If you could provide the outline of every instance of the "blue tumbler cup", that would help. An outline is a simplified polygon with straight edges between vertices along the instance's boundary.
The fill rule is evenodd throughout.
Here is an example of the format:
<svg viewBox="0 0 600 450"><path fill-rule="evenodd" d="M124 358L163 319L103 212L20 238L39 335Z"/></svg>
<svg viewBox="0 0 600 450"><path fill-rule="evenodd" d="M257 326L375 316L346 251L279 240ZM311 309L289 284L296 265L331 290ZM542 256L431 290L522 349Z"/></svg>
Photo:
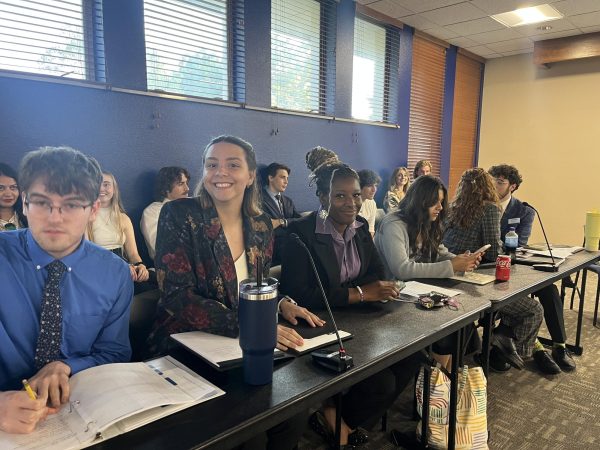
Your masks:
<svg viewBox="0 0 600 450"><path fill-rule="evenodd" d="M272 382L273 368L273 355L277 340L277 325L278 281L272 277L263 281L259 287L254 280L245 280L240 283L239 294L239 308L238 315L240 335L239 341L243 354L243 361L244 381L251 385L264 385Z"/></svg>

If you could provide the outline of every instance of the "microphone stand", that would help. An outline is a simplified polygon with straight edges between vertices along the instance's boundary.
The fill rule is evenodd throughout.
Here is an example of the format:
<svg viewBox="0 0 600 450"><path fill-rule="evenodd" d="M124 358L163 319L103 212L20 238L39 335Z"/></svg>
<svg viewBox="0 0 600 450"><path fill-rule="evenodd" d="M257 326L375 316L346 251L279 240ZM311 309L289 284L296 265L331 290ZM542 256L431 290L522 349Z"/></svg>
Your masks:
<svg viewBox="0 0 600 450"><path fill-rule="evenodd" d="M301 247L306 251L314 274L321 292L322 297L330 318L338 341L339 349L337 352L331 352L324 350L317 350L311 353L314 362L319 365L328 369L341 373L353 367L354 365L352 357L346 353L328 300L311 254L309 250L305 244L296 233L290 233L290 237Z"/></svg>
<svg viewBox="0 0 600 450"><path fill-rule="evenodd" d="M534 264L533 267L536 270L550 272L558 272L558 266L556 265L554 257L552 253L551 247L544 229L539 212L533 206L526 202L523 202L523 205L532 209L533 209L537 216L541 227L550 256L552 260L552 263L546 263Z"/></svg>

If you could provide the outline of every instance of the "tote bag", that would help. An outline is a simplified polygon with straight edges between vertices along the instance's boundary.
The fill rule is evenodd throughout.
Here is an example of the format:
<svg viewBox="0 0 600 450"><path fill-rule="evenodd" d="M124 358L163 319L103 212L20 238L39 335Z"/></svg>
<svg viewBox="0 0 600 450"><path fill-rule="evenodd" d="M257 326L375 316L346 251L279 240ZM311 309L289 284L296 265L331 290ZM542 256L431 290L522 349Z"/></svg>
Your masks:
<svg viewBox="0 0 600 450"><path fill-rule="evenodd" d="M482 368L465 366L459 370L458 385L458 394L457 417L455 445L455 449L488 449L487 410L487 382ZM450 394L450 378L438 367L431 367L429 413L427 432L427 441L430 447L436 449L448 449L449 412ZM424 391L423 393L424 368L421 368L416 385L417 411L422 418L423 413ZM421 438L421 419L417 426L417 436Z"/></svg>

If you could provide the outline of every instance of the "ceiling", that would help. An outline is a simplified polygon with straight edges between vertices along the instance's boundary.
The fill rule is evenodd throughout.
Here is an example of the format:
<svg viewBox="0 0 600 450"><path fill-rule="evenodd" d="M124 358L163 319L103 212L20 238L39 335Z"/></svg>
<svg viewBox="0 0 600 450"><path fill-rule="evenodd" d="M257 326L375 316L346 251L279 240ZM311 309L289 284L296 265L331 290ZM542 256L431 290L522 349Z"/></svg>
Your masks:
<svg viewBox="0 0 600 450"><path fill-rule="evenodd" d="M534 41L591 33L600 31L600 0L417 0L357 0L357 2L433 36L486 58L493 58L533 52ZM539 24L508 28L488 16L509 11L519 8L539 5L545 3L550 4L562 14L565 18ZM551 30L541 31L539 26L550 26Z"/></svg>

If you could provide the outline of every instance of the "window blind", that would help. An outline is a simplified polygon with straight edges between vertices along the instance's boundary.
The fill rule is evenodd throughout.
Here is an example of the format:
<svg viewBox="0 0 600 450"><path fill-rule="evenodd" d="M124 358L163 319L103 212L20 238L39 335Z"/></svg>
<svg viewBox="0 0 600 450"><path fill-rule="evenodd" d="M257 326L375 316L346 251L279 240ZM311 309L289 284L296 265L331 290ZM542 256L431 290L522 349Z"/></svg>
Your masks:
<svg viewBox="0 0 600 450"><path fill-rule="evenodd" d="M315 113L331 113L333 109L333 93L335 89L335 62L336 4L334 0L272 0L271 7L271 103L273 107Z"/></svg>
<svg viewBox="0 0 600 450"><path fill-rule="evenodd" d="M104 81L103 27L100 0L0 0L0 69L26 72L70 78Z"/></svg>
<svg viewBox="0 0 600 450"><path fill-rule="evenodd" d="M144 0L144 15L146 47L147 81L149 90L157 90L215 99L229 99L228 22L227 0Z"/></svg>
<svg viewBox="0 0 600 450"><path fill-rule="evenodd" d="M442 117L444 100L445 56L445 48L415 34L413 41L413 53L410 104L409 123L408 158L409 170L411 174L417 161L424 159L429 160L433 165L432 175L440 176L441 152Z"/></svg>
<svg viewBox="0 0 600 450"><path fill-rule="evenodd" d="M452 199L461 176L464 171L473 167L477 142L477 132L479 119L480 89L483 68L483 64L459 53L457 57L454 96L449 183L448 189L449 195Z"/></svg>

